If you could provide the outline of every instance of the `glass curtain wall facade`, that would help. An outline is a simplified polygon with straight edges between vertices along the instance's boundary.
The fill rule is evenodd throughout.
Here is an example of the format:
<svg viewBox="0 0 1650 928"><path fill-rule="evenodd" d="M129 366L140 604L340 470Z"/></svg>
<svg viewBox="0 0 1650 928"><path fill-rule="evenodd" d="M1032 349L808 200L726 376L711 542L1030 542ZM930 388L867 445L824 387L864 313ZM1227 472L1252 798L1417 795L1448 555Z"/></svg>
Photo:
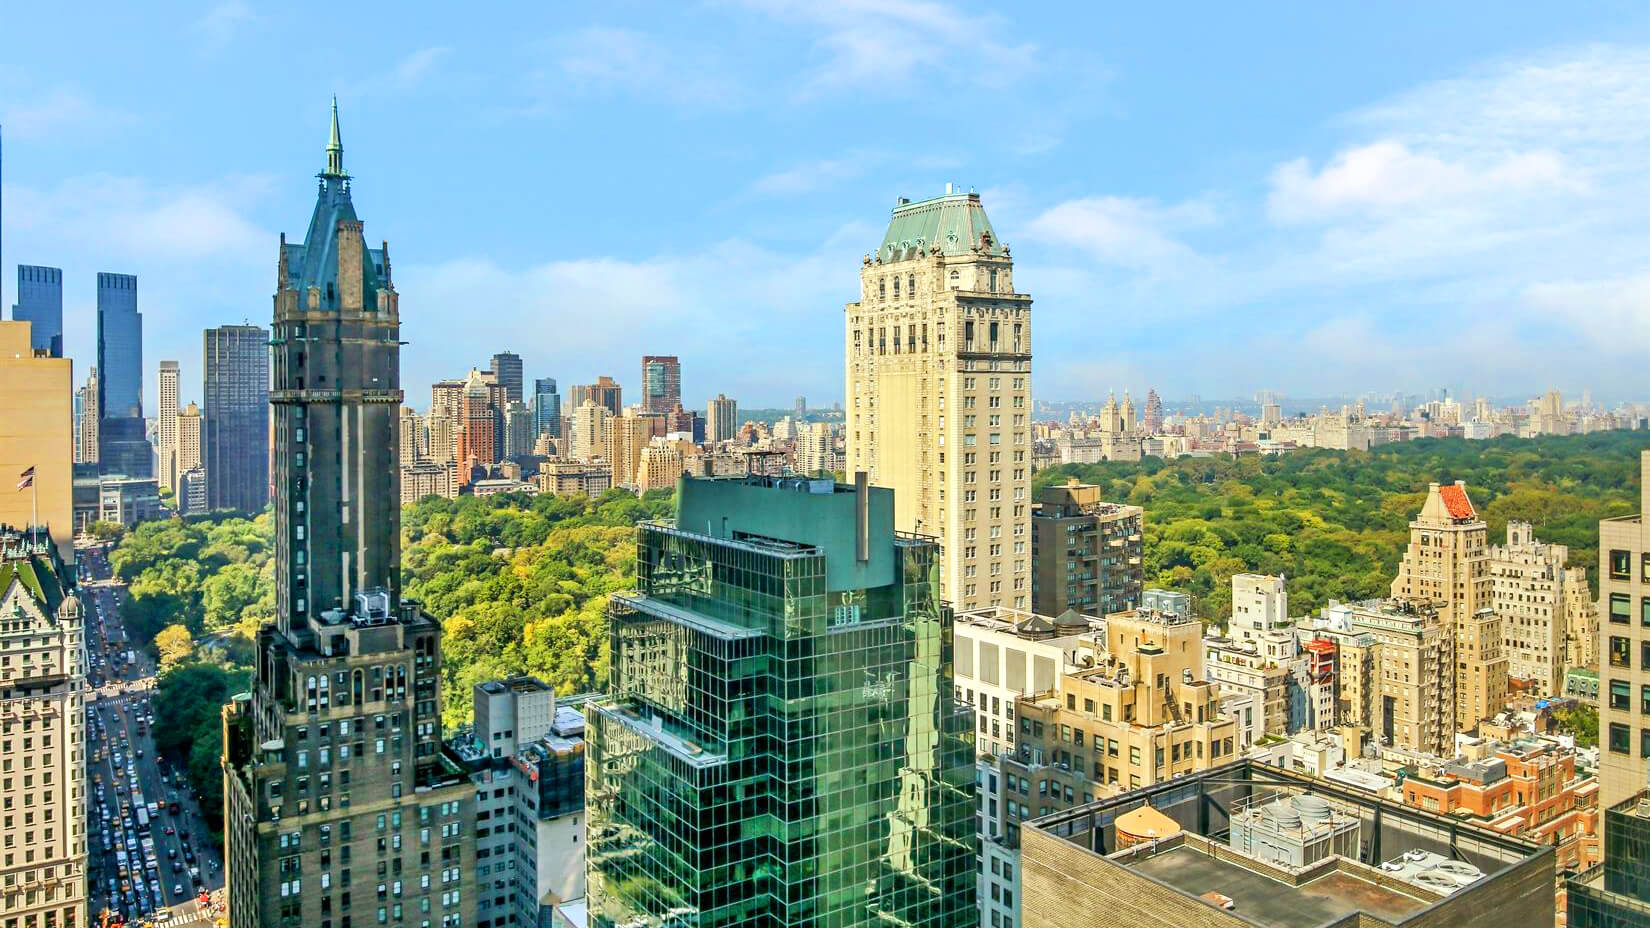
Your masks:
<svg viewBox="0 0 1650 928"><path fill-rule="evenodd" d="M718 529L716 537L658 523L638 527L637 592L613 598L610 608L611 692L590 714L587 803L590 913L597 926L951 926L976 918L972 716L952 698L952 611L938 599L938 547L931 539L892 533L892 491L808 481L742 478L733 480L683 480L679 494L683 524ZM716 495L722 511L695 496Z"/></svg>

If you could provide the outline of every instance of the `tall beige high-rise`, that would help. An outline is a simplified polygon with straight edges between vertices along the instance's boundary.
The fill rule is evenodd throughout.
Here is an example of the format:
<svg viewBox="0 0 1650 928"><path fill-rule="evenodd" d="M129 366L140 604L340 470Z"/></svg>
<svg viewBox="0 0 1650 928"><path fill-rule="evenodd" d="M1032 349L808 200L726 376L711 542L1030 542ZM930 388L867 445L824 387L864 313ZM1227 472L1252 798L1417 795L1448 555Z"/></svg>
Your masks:
<svg viewBox="0 0 1650 928"><path fill-rule="evenodd" d="M1565 669L1569 658L1573 651L1568 642L1572 624L1579 622L1586 628L1586 613L1592 611L1592 599L1583 568L1568 566L1568 547L1538 541L1529 522L1508 521L1506 545L1492 547L1490 559L1494 609L1501 618L1510 678L1535 682L1538 695L1559 695Z"/></svg>
<svg viewBox="0 0 1650 928"><path fill-rule="evenodd" d="M1502 618L1494 611L1486 524L1476 513L1462 481L1449 485L1430 484L1427 498L1417 518L1410 523L1412 535L1390 590L1394 598L1432 603L1454 638L1455 728L1461 731L1472 730L1480 720L1493 716L1506 706L1508 661L1503 648Z"/></svg>
<svg viewBox="0 0 1650 928"><path fill-rule="evenodd" d="M74 449L72 360L35 355L31 342L31 322L0 322L0 523L20 528L33 524L47 526L63 561L74 563L72 494ZM24 472L33 468L33 486L18 488Z"/></svg>
<svg viewBox="0 0 1650 928"><path fill-rule="evenodd" d="M176 491L179 469L177 460L178 446L177 418L179 411L179 366L177 361L163 360L159 364L158 379L159 407L156 413L156 428L155 451L157 463L155 471L160 489Z"/></svg>
<svg viewBox="0 0 1650 928"><path fill-rule="evenodd" d="M177 446L176 461L177 473L181 474L202 465L201 443L202 429L202 418L199 406L195 402L191 402L176 417L176 436Z"/></svg>
<svg viewBox="0 0 1650 928"><path fill-rule="evenodd" d="M735 436L738 428L737 413L737 400L719 394L709 401L707 406L706 435L707 442L714 443L732 440Z"/></svg>
<svg viewBox="0 0 1650 928"><path fill-rule="evenodd" d="M99 432L98 428L100 416L98 370L94 366L89 369L87 380L78 390L80 412L78 426L74 431L75 438L74 463L99 463Z"/></svg>
<svg viewBox="0 0 1650 928"><path fill-rule="evenodd" d="M1600 597L1599 668L1600 808L1608 808L1644 789L1650 780L1650 532L1645 523L1650 514L1650 451L1641 452L1641 513L1599 522L1599 575Z"/></svg>
<svg viewBox="0 0 1650 928"><path fill-rule="evenodd" d="M1031 297L1014 291L1010 250L995 236L978 194L948 187L944 196L918 202L898 201L882 244L862 261L860 299L845 306L847 472L867 471L871 483L895 489L896 528L938 537L943 547L942 592L960 611L996 605L1025 609L1030 606L1030 517Z"/></svg>
<svg viewBox="0 0 1650 928"><path fill-rule="evenodd" d="M0 779L0 860L5 884L0 886L0 916L6 926L86 926L86 815L84 631L81 606L74 591L74 568L63 562L47 534L14 526L0 527L0 612L5 618L5 635L0 638L0 736L6 773Z"/></svg>

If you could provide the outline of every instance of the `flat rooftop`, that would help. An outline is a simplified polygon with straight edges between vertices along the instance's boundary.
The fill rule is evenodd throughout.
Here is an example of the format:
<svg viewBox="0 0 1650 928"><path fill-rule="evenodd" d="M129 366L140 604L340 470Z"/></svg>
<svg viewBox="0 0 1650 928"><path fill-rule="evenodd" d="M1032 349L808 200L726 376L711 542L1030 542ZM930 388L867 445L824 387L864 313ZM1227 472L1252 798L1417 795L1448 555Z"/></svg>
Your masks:
<svg viewBox="0 0 1650 928"><path fill-rule="evenodd" d="M1127 867L1195 897L1213 891L1230 897L1235 903L1234 912L1255 921L1284 928L1313 928L1334 922L1356 912L1365 912L1396 924L1430 903L1375 884L1338 869L1296 887L1228 861L1212 858L1195 848L1182 845L1158 854L1128 862Z"/></svg>

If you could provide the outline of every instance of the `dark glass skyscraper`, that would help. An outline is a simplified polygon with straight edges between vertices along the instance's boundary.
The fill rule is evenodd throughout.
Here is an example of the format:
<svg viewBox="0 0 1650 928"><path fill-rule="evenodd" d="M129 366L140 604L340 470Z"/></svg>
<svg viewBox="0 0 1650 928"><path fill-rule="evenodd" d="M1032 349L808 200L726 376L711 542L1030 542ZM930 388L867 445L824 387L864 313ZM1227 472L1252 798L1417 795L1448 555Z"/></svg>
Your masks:
<svg viewBox="0 0 1650 928"><path fill-rule="evenodd" d="M506 403L513 401L518 402L524 401L524 384L522 359L517 353L505 351L494 355L490 363L490 369L500 385L504 387Z"/></svg>
<svg viewBox="0 0 1650 928"><path fill-rule="evenodd" d="M256 512L266 506L269 496L269 333L256 325L226 325L203 332L203 380L204 418L202 424L201 450L206 476L208 508Z"/></svg>
<svg viewBox="0 0 1650 928"><path fill-rule="evenodd" d="M554 438L561 438L561 398L557 390L557 381L552 378L539 378L534 381L534 394L532 404L535 431L537 435L548 435Z"/></svg>
<svg viewBox="0 0 1650 928"><path fill-rule="evenodd" d="M893 533L893 491L821 481L751 478L682 481L677 524L644 524L638 528L637 592L611 599L609 697L587 713L588 900L592 926L835 928L949 928L977 922L972 717L953 697L951 611L938 597L938 548L932 539Z"/></svg>
<svg viewBox="0 0 1650 928"><path fill-rule="evenodd" d="M273 331L277 615L258 635L254 688L224 708L226 867L230 924L236 928L382 924L454 927L475 925L474 786L442 748L439 625L399 593L399 316L386 248L367 249L351 200L334 108L332 135L313 218L303 244L280 243Z"/></svg>
<svg viewBox="0 0 1650 928"><path fill-rule="evenodd" d="M124 274L98 273L97 278L99 405L101 420L99 430L101 472L142 478L153 475L153 451L148 441L142 407L143 366L142 317L137 305L137 276Z"/></svg>
<svg viewBox="0 0 1650 928"><path fill-rule="evenodd" d="M41 266L19 265L17 269L18 288L17 299L12 311L13 321L31 321L32 343L36 351L46 350L53 357L63 357L62 278L62 269Z"/></svg>
<svg viewBox="0 0 1650 928"><path fill-rule="evenodd" d="M677 356L644 356L642 360L642 412L647 415L666 415L681 401L680 361Z"/></svg>

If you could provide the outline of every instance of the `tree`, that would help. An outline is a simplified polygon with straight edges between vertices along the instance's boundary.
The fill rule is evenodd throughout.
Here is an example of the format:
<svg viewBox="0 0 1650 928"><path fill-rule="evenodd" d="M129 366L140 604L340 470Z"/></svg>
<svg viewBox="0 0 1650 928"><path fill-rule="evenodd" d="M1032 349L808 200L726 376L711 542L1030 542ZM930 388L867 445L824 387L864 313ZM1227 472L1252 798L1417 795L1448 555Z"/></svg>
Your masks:
<svg viewBox="0 0 1650 928"><path fill-rule="evenodd" d="M187 628L180 624L172 624L163 629L155 636L154 643L162 672L193 656L195 648L193 637Z"/></svg>

